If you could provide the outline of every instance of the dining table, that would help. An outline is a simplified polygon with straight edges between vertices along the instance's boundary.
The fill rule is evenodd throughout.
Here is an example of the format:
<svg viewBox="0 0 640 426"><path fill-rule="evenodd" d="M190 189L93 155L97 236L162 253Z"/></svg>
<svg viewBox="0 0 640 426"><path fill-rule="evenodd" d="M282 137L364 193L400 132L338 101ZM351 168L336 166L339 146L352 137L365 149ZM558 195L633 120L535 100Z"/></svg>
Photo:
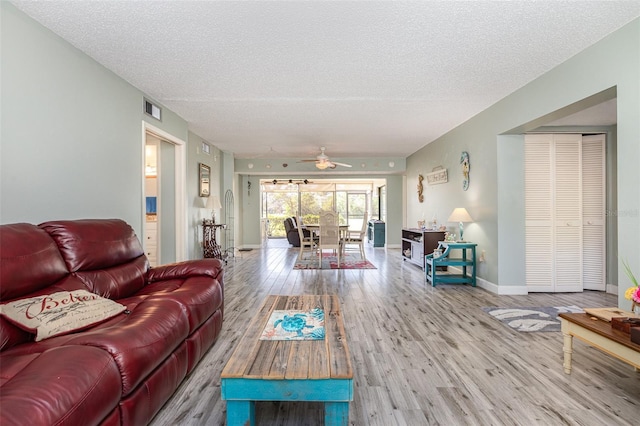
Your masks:
<svg viewBox="0 0 640 426"><path fill-rule="evenodd" d="M320 229L320 225L318 224L304 224L302 227L317 235L318 234ZM340 234L342 239L345 236L349 229L349 225L339 225Z"/></svg>

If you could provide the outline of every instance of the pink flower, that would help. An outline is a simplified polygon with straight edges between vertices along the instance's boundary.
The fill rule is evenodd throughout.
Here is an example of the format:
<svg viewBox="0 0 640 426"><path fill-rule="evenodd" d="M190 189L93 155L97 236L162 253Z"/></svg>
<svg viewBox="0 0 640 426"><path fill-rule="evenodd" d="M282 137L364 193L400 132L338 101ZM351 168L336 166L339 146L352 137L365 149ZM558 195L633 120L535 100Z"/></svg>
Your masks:
<svg viewBox="0 0 640 426"><path fill-rule="evenodd" d="M640 287L636 287L635 291L633 291L632 296L632 300L636 302L636 303L640 303Z"/></svg>

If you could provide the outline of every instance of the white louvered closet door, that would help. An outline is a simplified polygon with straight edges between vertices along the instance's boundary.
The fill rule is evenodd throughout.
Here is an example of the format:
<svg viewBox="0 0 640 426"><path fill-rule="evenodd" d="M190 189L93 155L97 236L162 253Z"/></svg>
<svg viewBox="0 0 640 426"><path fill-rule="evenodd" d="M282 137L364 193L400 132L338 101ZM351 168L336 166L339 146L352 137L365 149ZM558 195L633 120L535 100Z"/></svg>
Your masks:
<svg viewBox="0 0 640 426"><path fill-rule="evenodd" d="M605 168L605 134L583 136L582 145L582 180L583 194L582 199L583 247L583 289L606 291L606 248L605 217L606 204L605 185L606 181Z"/></svg>
<svg viewBox="0 0 640 426"><path fill-rule="evenodd" d="M578 292L583 290L582 275L582 169L581 143L583 135L568 134L557 134L553 136L555 148L552 152L555 168L554 240L555 244L555 283L554 292Z"/></svg>
<svg viewBox="0 0 640 426"><path fill-rule="evenodd" d="M526 135L525 142L525 222L526 256L525 266L526 280L528 291L535 292L552 292L554 280L553 263L553 238L552 231L553 219L552 215L553 203L553 190L551 161L552 135L543 134L539 135Z"/></svg>
<svg viewBox="0 0 640 426"><path fill-rule="evenodd" d="M605 278L604 176L604 135L586 136L571 134L538 134L525 137L526 273L527 287L529 292L578 292L584 289L604 290Z"/></svg>

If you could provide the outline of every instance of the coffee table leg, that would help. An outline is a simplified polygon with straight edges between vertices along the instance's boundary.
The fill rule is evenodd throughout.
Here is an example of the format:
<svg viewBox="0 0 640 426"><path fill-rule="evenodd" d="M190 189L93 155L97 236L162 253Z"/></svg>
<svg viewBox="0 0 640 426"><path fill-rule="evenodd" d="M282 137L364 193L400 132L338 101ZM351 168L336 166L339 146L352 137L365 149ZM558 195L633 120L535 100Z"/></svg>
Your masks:
<svg viewBox="0 0 640 426"><path fill-rule="evenodd" d="M247 401L227 400L227 426L242 425L255 425L255 401Z"/></svg>
<svg viewBox="0 0 640 426"><path fill-rule="evenodd" d="M325 425L327 426L331 425L332 426L344 426L348 425L349 415L349 402L325 402L324 406L325 414Z"/></svg>
<svg viewBox="0 0 640 426"><path fill-rule="evenodd" d="M564 371L567 375L571 373L572 356L572 351L573 335L566 333L564 333L564 345L563 349L564 353L564 364L563 362Z"/></svg>

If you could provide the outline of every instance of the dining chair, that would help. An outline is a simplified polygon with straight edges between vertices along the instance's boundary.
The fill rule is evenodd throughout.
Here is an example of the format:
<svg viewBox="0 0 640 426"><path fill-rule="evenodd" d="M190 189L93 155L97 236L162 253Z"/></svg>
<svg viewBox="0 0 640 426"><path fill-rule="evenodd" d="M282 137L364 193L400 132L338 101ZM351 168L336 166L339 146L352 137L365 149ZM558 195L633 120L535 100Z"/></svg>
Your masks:
<svg viewBox="0 0 640 426"><path fill-rule="evenodd" d="M314 239L314 233L305 233L302 224L301 218L298 216L296 219L298 232L300 241L300 247L299 258L302 260L304 257L305 250L306 251L313 254L316 247L317 239Z"/></svg>
<svg viewBox="0 0 640 426"><path fill-rule="evenodd" d="M340 230L338 222L338 214L332 211L320 211L319 226L319 238L318 245L319 263L320 261L319 267L322 268L322 254L324 249L331 249L335 251L337 258L338 267L340 267L341 247L341 243Z"/></svg>
<svg viewBox="0 0 640 426"><path fill-rule="evenodd" d="M368 214L366 211L364 214L362 225L360 230L348 230L342 241L343 254L346 254L347 249L347 245L356 246L357 244L362 260L366 260L364 248L365 236L367 231L368 219Z"/></svg>

